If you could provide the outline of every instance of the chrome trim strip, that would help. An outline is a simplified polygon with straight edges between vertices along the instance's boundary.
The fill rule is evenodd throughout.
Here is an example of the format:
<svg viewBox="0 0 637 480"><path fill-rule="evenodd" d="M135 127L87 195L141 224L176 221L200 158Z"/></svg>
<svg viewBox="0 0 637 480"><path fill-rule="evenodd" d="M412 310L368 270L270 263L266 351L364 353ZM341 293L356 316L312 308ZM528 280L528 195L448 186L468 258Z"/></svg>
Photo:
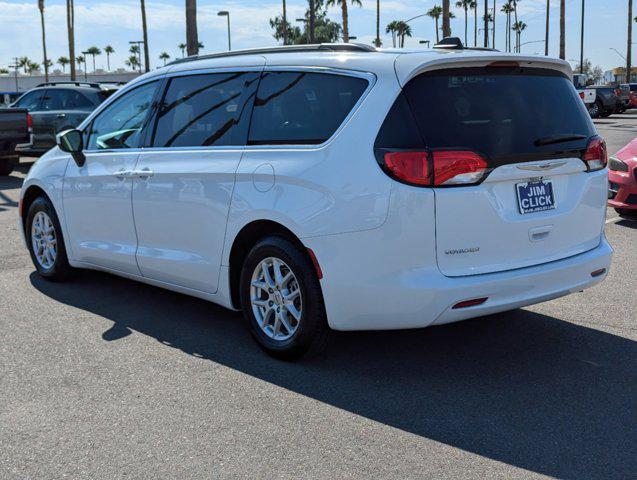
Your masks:
<svg viewBox="0 0 637 480"><path fill-rule="evenodd" d="M549 170L563 166L567 164L567 161L563 161L561 162L547 163L543 164L525 165L518 165L517 168L521 170L534 171L542 171Z"/></svg>

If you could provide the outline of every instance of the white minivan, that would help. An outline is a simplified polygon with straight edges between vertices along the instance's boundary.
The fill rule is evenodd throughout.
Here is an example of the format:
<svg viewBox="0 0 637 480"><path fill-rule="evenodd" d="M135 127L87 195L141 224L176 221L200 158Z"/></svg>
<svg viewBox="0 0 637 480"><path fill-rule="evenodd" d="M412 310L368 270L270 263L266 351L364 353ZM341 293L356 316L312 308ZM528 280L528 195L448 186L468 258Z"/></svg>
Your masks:
<svg viewBox="0 0 637 480"><path fill-rule="evenodd" d="M269 354L292 359L324 345L329 330L406 329L447 323L530 305L579 291L602 281L608 272L612 251L604 236L607 187L606 150L572 84L570 64L559 60L450 47L416 51L379 50L349 43L251 50L189 58L140 77L112 96L76 129L60 133L57 146L36 162L23 185L20 202L21 228L38 274L54 281L65 279L76 268L98 269L198 297L243 312L254 338Z"/></svg>

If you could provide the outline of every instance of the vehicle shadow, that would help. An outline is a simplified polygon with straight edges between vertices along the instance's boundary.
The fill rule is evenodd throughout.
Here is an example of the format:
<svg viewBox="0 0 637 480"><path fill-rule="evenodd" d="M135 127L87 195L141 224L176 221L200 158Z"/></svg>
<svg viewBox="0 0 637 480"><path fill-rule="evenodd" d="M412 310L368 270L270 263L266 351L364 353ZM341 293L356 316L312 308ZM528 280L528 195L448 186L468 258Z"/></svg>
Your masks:
<svg viewBox="0 0 637 480"><path fill-rule="evenodd" d="M34 273L30 279L34 287L52 299L91 312L114 322L101 338L113 342L135 331L154 338L164 345L225 366L369 419L527 470L565 479L605 478L634 478L637 468L637 343L625 338L525 310L521 310L456 324L414 331L353 333L335 333L326 355L296 363L285 363L269 358L254 345L242 323L240 315L206 302L97 272L84 272L77 280L62 285L44 281Z"/></svg>

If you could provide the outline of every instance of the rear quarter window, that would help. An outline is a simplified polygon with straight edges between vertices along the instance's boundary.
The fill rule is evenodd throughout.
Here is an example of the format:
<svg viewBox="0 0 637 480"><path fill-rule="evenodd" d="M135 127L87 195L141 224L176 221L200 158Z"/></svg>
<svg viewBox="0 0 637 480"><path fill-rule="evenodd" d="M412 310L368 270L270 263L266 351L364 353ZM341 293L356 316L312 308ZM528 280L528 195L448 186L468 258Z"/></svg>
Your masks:
<svg viewBox="0 0 637 480"><path fill-rule="evenodd" d="M331 137L354 107L368 86L368 81L361 78L334 74L302 72L267 72L262 76L254 106L249 138L249 145L278 145L321 144Z"/></svg>

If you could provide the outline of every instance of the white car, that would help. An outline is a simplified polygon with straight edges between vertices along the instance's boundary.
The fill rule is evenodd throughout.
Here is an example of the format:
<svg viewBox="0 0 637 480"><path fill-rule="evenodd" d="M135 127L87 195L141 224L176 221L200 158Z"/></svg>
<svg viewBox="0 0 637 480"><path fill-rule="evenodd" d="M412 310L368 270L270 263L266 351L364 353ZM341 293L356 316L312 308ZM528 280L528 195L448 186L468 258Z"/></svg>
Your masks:
<svg viewBox="0 0 637 480"><path fill-rule="evenodd" d="M98 269L242 310L259 345L273 355L290 359L322 346L329 330L401 329L426 327L514 309L580 291L601 282L609 270L612 251L604 236L607 187L606 150L573 86L569 64L556 59L453 48L408 52L336 44L265 49L186 59L138 78L108 99L78 128L58 135L58 145L35 163L23 185L20 202L21 226L36 269L45 278L62 281L76 268Z"/></svg>

